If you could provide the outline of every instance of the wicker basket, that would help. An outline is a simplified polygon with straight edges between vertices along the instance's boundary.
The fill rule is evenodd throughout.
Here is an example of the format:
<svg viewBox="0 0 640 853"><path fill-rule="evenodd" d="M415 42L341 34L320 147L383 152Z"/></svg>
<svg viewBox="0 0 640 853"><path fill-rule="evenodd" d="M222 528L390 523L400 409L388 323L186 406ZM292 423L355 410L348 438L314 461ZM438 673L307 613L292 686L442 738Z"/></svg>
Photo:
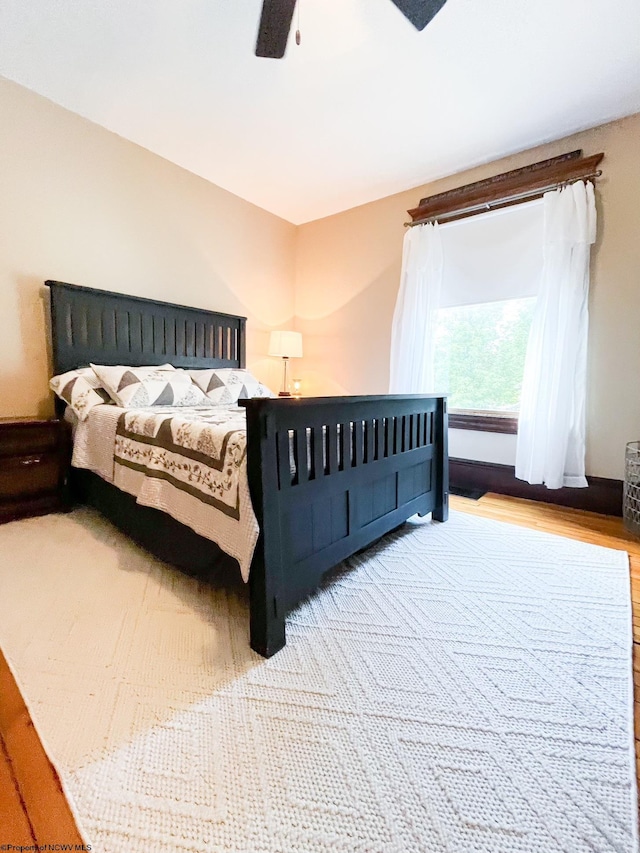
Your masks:
<svg viewBox="0 0 640 853"><path fill-rule="evenodd" d="M640 441L627 443L625 454L625 473L623 499L623 513L625 528L634 534L640 536Z"/></svg>

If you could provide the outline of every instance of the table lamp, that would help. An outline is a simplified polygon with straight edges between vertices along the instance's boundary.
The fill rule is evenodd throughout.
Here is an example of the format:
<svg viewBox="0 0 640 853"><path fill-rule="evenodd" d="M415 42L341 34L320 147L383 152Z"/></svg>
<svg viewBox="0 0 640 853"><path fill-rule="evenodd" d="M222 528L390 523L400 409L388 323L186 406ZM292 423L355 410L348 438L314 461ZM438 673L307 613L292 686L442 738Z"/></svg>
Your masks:
<svg viewBox="0 0 640 853"><path fill-rule="evenodd" d="M282 389L278 395L287 397L291 396L288 385L287 367L289 358L300 358L303 354L301 333L293 331L272 331L270 337L269 349L268 354L271 356L282 357L284 364Z"/></svg>

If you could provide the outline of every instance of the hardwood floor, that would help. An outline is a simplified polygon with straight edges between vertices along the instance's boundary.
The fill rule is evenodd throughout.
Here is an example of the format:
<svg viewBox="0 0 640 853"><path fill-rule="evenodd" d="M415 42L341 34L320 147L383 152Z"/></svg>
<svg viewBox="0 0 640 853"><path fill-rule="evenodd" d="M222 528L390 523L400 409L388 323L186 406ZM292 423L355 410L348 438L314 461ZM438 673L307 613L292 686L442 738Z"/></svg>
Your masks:
<svg viewBox="0 0 640 853"><path fill-rule="evenodd" d="M68 805L57 774L47 757L5 658L0 651L0 844L13 844L15 848L22 845L26 849L82 849L83 842Z"/></svg>
<svg viewBox="0 0 640 853"><path fill-rule="evenodd" d="M0 844L28 845L83 844L65 799L56 773L45 754L4 657L0 654ZM636 767L640 782L640 542L624 530L622 519L508 497L488 494L478 501L455 497L450 498L453 509L484 517L537 529L628 552L630 557L631 591L633 605Z"/></svg>

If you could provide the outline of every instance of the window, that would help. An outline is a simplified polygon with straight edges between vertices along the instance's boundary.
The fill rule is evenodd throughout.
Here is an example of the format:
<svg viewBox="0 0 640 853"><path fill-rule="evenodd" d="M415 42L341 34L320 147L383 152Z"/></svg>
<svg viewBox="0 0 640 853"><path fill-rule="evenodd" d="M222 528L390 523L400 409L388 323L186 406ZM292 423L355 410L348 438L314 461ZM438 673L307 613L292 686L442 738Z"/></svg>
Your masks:
<svg viewBox="0 0 640 853"><path fill-rule="evenodd" d="M444 265L441 305L437 315L435 366L436 388L448 391L450 412L476 417L480 416L517 417L527 344L542 267L543 221L543 200L537 200L441 225Z"/></svg>
<svg viewBox="0 0 640 853"><path fill-rule="evenodd" d="M449 408L458 411L509 414L513 415L518 413L526 347L536 298L528 297L508 300L440 309L436 337L435 367L436 387L449 389Z"/></svg>
<svg viewBox="0 0 640 853"><path fill-rule="evenodd" d="M549 250L549 276L542 277L542 253L544 240L543 203L552 218L549 233L571 247L578 234L581 247L594 240L595 214L592 181L602 174L598 168L604 153L584 157L580 149L420 199L419 205L408 211L412 225L431 226L405 235L401 282L393 321L389 388L396 393L423 392L427 389L447 391L459 410L450 417L450 426L498 432L517 432L517 419L508 416L518 405L518 377L524 380L520 347L531 304L534 310L537 363L527 363L527 377L536 393L529 399L558 399L559 389L544 380L550 359L576 359L578 352L573 323L576 318L582 336L586 327L586 315L578 315L583 297L578 272L588 264L588 255L575 265L565 263L566 253ZM575 370L580 400L584 397L584 370ZM472 388L459 367L462 360L473 374ZM554 461L552 483L567 479ZM557 415L557 434L567 437L567 426ZM544 302L532 303L540 286L544 284ZM574 185L570 194L560 192L543 200L547 193ZM530 467L522 474L528 481L540 475ZM563 345L557 348L557 327L563 328ZM433 349L440 347L440 364L436 364ZM493 407L480 415L476 405ZM493 314L493 332L489 334L489 316ZM535 453L537 466L545 453ZM439 375L438 388L435 384L434 367ZM574 211L570 211L569 197L574 199ZM580 415L580 428L584 432L584 417ZM584 469L582 461L572 467ZM478 333L485 326L486 338ZM561 304L570 301L570 311ZM529 436L523 444L532 447ZM531 211L529 226L524 221Z"/></svg>

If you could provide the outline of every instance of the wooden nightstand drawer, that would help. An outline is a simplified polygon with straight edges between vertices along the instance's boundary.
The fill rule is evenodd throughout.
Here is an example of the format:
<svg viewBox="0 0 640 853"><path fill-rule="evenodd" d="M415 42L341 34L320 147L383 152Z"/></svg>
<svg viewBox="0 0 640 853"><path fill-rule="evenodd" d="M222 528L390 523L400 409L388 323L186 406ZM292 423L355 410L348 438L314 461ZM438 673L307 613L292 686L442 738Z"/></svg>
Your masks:
<svg viewBox="0 0 640 853"><path fill-rule="evenodd" d="M23 456L19 456L0 458L0 500L31 496L56 491L59 487L61 476L61 461L59 455L42 453Z"/></svg>
<svg viewBox="0 0 640 853"><path fill-rule="evenodd" d="M9 456L28 455L47 452L56 450L60 443L60 430L57 422L39 422L31 423L18 422L9 424L2 424L0 435L0 465L2 456Z"/></svg>
<svg viewBox="0 0 640 853"><path fill-rule="evenodd" d="M0 523L20 518L69 508L67 477L70 453L69 435L66 425L56 420L8 419L0 421Z"/></svg>

